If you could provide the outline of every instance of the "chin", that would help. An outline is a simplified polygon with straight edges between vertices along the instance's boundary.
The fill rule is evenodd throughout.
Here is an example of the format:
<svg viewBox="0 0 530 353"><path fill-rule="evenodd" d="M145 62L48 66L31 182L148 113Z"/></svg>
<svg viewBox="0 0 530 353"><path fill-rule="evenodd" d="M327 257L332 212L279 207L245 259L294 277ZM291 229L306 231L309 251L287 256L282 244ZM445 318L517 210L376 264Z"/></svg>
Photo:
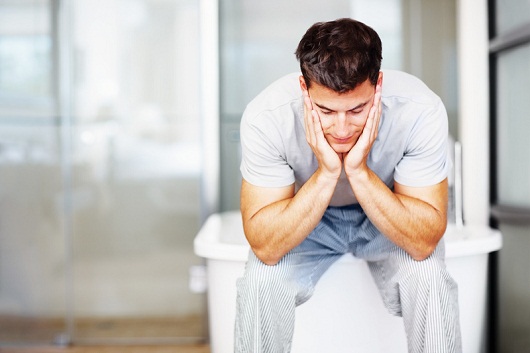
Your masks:
<svg viewBox="0 0 530 353"><path fill-rule="evenodd" d="M334 145L333 148L336 153L348 153L351 149L353 146L349 144L348 145L344 145L340 144L342 145Z"/></svg>

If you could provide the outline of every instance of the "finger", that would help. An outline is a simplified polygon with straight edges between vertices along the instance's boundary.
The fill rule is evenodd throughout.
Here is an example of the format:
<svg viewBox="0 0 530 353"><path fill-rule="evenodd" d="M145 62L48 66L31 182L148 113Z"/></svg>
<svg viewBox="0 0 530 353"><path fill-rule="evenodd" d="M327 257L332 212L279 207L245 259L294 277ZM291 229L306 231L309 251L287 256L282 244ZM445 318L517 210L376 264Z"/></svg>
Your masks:
<svg viewBox="0 0 530 353"><path fill-rule="evenodd" d="M374 102L368 114L368 117L362 134L360 138L364 141L369 144L375 139L377 135L379 122L380 112L380 93L377 91L374 97Z"/></svg>
<svg viewBox="0 0 530 353"><path fill-rule="evenodd" d="M313 110L313 107L311 99L307 90L303 90L304 101L305 105L308 109L309 111Z"/></svg>
<svg viewBox="0 0 530 353"><path fill-rule="evenodd" d="M310 122L312 122L314 132L321 132L322 130L320 118L317 111L313 108L313 104L311 99L307 90L305 91L304 92L304 101L306 106L310 113L311 117Z"/></svg>
<svg viewBox="0 0 530 353"><path fill-rule="evenodd" d="M363 132L360 138L367 140L365 139L371 140L371 139L373 135L373 129L376 112L377 107L373 106L372 106L369 113Z"/></svg>
<svg viewBox="0 0 530 353"><path fill-rule="evenodd" d="M311 112L312 114L313 130L315 134L316 137L319 137L320 133L321 135L323 130L322 128L319 115L318 114L315 110L312 110Z"/></svg>
<svg viewBox="0 0 530 353"><path fill-rule="evenodd" d="M308 114L306 117L306 137L307 141L310 145L312 148L315 144L315 137L313 120L311 111L310 110Z"/></svg>
<svg viewBox="0 0 530 353"><path fill-rule="evenodd" d="M307 136L306 137L308 141L311 145L316 147L319 141L324 138L320 118L317 111L313 109L313 104L307 90L304 90L303 93L304 97L305 113L305 120Z"/></svg>
<svg viewBox="0 0 530 353"><path fill-rule="evenodd" d="M308 104L304 104L304 123L306 134L306 139L308 143L312 146L314 145L315 137L314 130L314 126L312 110L306 105Z"/></svg>
<svg viewBox="0 0 530 353"><path fill-rule="evenodd" d="M331 147L328 142L324 134L324 129L323 129L319 114L316 110L312 110L313 124L313 135L315 140L315 146L319 149L324 150L331 149Z"/></svg>
<svg viewBox="0 0 530 353"><path fill-rule="evenodd" d="M372 106L369 112L367 123L365 128L368 128L370 140L375 140L378 131L380 119L382 108L381 98L382 88L382 80L379 80L376 86L373 102Z"/></svg>
<svg viewBox="0 0 530 353"><path fill-rule="evenodd" d="M305 119L306 127L309 128L309 124L310 125L313 125L313 110L312 103L307 91L304 91L304 107ZM308 129L308 130L305 131L309 131L309 129Z"/></svg>
<svg viewBox="0 0 530 353"><path fill-rule="evenodd" d="M382 113L381 91L379 86L374 99L376 103L376 108L374 114L374 120L372 130L372 140L375 140L378 134L379 127Z"/></svg>
<svg viewBox="0 0 530 353"><path fill-rule="evenodd" d="M318 114L315 110L311 110L311 114L309 122L310 130L312 145L318 148L319 142L321 138L322 136L323 138L321 123L320 124L320 119Z"/></svg>

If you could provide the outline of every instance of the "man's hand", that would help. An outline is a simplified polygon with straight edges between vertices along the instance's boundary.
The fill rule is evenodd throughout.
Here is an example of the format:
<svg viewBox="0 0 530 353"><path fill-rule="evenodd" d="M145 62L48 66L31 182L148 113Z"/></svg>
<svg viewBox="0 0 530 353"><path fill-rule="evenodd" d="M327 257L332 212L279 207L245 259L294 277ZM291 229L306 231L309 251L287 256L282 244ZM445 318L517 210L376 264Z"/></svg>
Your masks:
<svg viewBox="0 0 530 353"><path fill-rule="evenodd" d="M362 133L356 143L348 153L344 157L344 167L346 175L351 176L356 173L367 171L367 159L371 149L377 137L379 128L379 124L382 111L381 95L382 87L381 89L382 82L381 78L377 84L372 106L369 112L365 126Z"/></svg>
<svg viewBox="0 0 530 353"><path fill-rule="evenodd" d="M319 115L316 110L313 109L313 105L311 99L307 90L303 90L304 102L304 118L306 135L306 139L317 159L320 171L326 176L335 179L339 178L342 168L342 163L341 158L333 149L329 144L324 135Z"/></svg>

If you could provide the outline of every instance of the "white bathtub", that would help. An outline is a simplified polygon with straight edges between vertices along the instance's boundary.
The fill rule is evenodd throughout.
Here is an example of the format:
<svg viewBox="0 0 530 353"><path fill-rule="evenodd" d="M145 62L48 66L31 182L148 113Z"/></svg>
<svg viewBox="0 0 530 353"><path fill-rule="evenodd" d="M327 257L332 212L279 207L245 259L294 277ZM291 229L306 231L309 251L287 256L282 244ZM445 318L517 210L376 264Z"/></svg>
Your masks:
<svg viewBox="0 0 530 353"><path fill-rule="evenodd" d="M337 261L323 276L317 285L313 297L306 303L298 307L292 353L342 353L351 352L354 346L358 352L368 353L407 352L406 341L402 320L387 313L365 262L347 254ZM206 258L208 274L208 303L211 353L233 353L233 333L236 293L235 282L243 273L249 249L243 231L240 213L235 211L212 215L206 222L195 239L194 248L197 255ZM464 353L482 353L485 349L486 307L488 254L501 248L502 238L498 231L485 227L464 227L460 229L449 225L445 236L447 264L448 270L459 285L459 300L463 347Z"/></svg>

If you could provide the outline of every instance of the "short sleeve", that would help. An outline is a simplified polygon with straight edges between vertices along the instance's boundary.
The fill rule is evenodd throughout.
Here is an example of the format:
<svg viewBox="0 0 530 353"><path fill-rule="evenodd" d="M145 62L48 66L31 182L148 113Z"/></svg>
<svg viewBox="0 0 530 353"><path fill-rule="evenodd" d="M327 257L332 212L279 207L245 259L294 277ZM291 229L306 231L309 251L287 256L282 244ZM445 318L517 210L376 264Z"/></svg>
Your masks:
<svg viewBox="0 0 530 353"><path fill-rule="evenodd" d="M286 160L283 141L278 127L273 123L274 119L267 115L271 112L263 112L255 116L246 111L243 115L241 122L240 130L242 154L242 159L240 168L243 178L251 184L263 187L283 187L293 184L295 180L293 171Z"/></svg>
<svg viewBox="0 0 530 353"><path fill-rule="evenodd" d="M448 141L448 129L447 114L443 103L438 99L438 103L433 105L429 108L424 109L424 113L419 117L413 126L407 142L403 157L395 168L394 180L401 184L414 187L422 187L434 185L444 180L448 175L450 164L447 145Z"/></svg>

